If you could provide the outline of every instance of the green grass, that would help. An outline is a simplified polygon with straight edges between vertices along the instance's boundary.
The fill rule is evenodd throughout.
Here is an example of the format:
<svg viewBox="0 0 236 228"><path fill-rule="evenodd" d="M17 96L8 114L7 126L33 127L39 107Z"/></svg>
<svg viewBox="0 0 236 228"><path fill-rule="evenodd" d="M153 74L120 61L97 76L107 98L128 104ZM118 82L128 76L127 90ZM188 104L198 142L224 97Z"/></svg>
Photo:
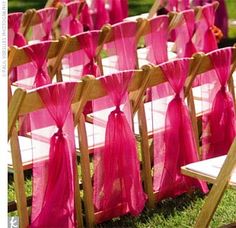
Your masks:
<svg viewBox="0 0 236 228"><path fill-rule="evenodd" d="M155 209L151 210L145 208L141 215L137 217L133 217L129 215L114 219L96 226L100 228L119 227L155 228L153 227L162 228L166 228L176 227L182 228L186 227L190 228L194 226L194 222L204 202L205 198L199 191L196 191L191 194L184 194L174 199L170 199L164 200L156 205ZM236 222L236 210L235 206L236 198L236 190L227 190L214 216L210 227L215 228L222 226L227 224ZM15 195L13 185L9 183L8 196L9 200L15 199ZM25 183L26 191L27 196L31 195L31 180L27 179ZM9 216L13 216L18 213L14 212L9 214Z"/></svg>
<svg viewBox="0 0 236 228"><path fill-rule="evenodd" d="M175 199L166 200L158 204L154 210L149 210L147 209L138 217L125 216L120 219L115 219L106 223L99 225L99 227L134 227L145 228L156 227L160 228L173 227L177 227L181 228L188 227L193 227L194 221L195 221L200 209L203 205L204 199L199 192L196 192L192 194L187 194L180 196ZM211 223L211 228L218 227L224 225L228 223L232 223L236 221L236 212L234 203L236 199L236 192L232 190L227 190L226 194L216 212L212 222Z"/></svg>

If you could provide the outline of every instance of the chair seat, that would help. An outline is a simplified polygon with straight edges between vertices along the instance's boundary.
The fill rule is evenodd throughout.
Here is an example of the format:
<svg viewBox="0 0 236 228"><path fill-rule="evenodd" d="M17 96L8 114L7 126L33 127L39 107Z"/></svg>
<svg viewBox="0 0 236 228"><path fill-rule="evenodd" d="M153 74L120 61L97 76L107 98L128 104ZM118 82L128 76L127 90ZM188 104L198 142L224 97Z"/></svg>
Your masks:
<svg viewBox="0 0 236 228"><path fill-rule="evenodd" d="M97 148L102 147L104 146L105 132L105 128L94 124L88 123L86 122L85 124L87 136L88 148L90 152L94 149ZM79 131L75 130L75 139L76 149L80 150L79 149L79 143L78 132Z"/></svg>
<svg viewBox="0 0 236 228"><path fill-rule="evenodd" d="M215 180L218 175L226 157L226 155L222 156L221 156L214 158L205 160L189 164L185 166L181 167L181 170L184 175L187 175L193 177L202 179L209 182L214 183ZM231 187L236 188L236 167L235 167L232 173L231 178L229 183Z"/></svg>
<svg viewBox="0 0 236 228"><path fill-rule="evenodd" d="M193 87L192 90L194 99L196 115L198 117L203 115L204 114L209 112L211 108L211 104L209 95L209 91L213 89L214 88L214 84L213 83L209 83L201 86Z"/></svg>
<svg viewBox="0 0 236 228"><path fill-rule="evenodd" d="M118 61L117 56L110 56L102 59L103 71L104 75L108 75L112 73L113 73L120 71L118 70L116 65L117 61ZM137 50L139 67L142 67L143 65L150 64L150 63L147 59L146 61L147 52L147 48L141 48ZM173 46L173 42L168 42L168 59L173 59L177 57L176 53L172 52L171 50Z"/></svg>
<svg viewBox="0 0 236 228"><path fill-rule="evenodd" d="M21 153L21 155L23 167L24 170L31 169L32 167L33 152L36 147L36 145L42 147L48 146L48 144L38 140L34 140L30 138L22 136L18 136ZM10 144L8 144L8 152L7 159L9 172L11 172L13 171L13 167L11 151ZM36 160L47 159L47 151L45 150L42 150L42 152L37 158L37 155L35 158ZM44 151L46 151L46 153L43 152Z"/></svg>
<svg viewBox="0 0 236 228"><path fill-rule="evenodd" d="M68 65L63 65L63 68L61 72L62 72L63 81L69 81L71 82L75 81L75 82L79 80L81 73L83 69L82 70L82 65L77 66L73 67L69 67Z"/></svg>
<svg viewBox="0 0 236 228"><path fill-rule="evenodd" d="M22 136L18 136L20 146L22 162L24 171L25 170L30 169L32 169L32 163L33 155L35 148L41 148L40 155L36 156L34 160L38 160L47 159L47 153L49 146L49 139L51 135L55 132L56 127L46 127L44 128L39 129L41 130L34 131L35 137L38 137L38 140L27 137ZM105 144L104 143L105 128L89 123L86 123L86 130L89 150L95 149L96 148L101 147ZM11 150L10 145L8 145L8 157L7 155L8 166L9 172L12 172L13 168ZM78 132L76 128L75 131L75 145L77 150L79 150L79 145Z"/></svg>

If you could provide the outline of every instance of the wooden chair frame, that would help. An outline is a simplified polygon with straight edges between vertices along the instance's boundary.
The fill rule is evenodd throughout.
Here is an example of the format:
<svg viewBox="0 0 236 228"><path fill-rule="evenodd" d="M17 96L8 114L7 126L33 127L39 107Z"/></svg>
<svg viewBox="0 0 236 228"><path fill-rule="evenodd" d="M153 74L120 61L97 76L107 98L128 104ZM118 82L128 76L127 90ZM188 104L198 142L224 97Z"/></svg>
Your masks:
<svg viewBox="0 0 236 228"><path fill-rule="evenodd" d="M52 80L54 76L58 73L58 69L60 65L60 61L57 60L58 56L60 53L65 47L65 37L63 37L58 41L59 40L55 40L51 41L50 47L48 51L47 58L49 62L48 69L49 76L50 76ZM19 47L13 46L9 49L8 56L8 73L10 73L13 68L27 63L31 62L31 60L26 53L24 49L24 47Z"/></svg>
<svg viewBox="0 0 236 228"><path fill-rule="evenodd" d="M61 70L62 66L62 60L65 55L70 54L74 52L79 51L81 48L76 35L75 36L71 36L67 35L69 36L63 36L59 39L63 44L63 48L60 48L55 61L56 65L59 66L60 70L58 72L58 81L63 81ZM100 56L104 43L106 43L108 37L110 32L110 27L109 25L105 25L100 31L99 37L98 46L96 50L96 57L95 57L102 74L101 56Z"/></svg>
<svg viewBox="0 0 236 228"><path fill-rule="evenodd" d="M17 208L18 213L20 220L20 227L28 227L29 223L29 219L27 209L27 200L25 192L24 181L24 176L23 167L20 150L17 130L16 127L16 122L19 115L24 115L40 109L45 106L44 105L39 96L37 91L26 92L25 90L19 88L15 92L10 102L8 112L8 140L10 141L12 156L14 176L14 180L16 196ZM82 211L80 196L80 188L79 184L77 184L75 190L76 214L79 228L83 226ZM79 81L76 87L76 91L72 103L72 107L77 103L83 91L83 83ZM78 183L78 173L76 173L76 179L74 183Z"/></svg>

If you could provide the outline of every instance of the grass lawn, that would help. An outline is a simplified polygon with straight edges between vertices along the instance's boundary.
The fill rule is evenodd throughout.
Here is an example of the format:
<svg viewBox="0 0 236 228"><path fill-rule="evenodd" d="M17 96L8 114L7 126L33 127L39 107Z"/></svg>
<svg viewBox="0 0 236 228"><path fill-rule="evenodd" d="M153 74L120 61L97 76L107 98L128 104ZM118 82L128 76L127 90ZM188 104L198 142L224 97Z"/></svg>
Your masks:
<svg viewBox="0 0 236 228"><path fill-rule="evenodd" d="M157 204L154 210L145 209L141 215L137 217L126 216L114 219L108 222L98 225L98 227L128 227L153 228L157 227L161 228L180 227L178 228L192 227L198 213L204 202L204 196L198 192L195 192L191 194L185 194L174 199L168 199ZM210 227L215 228L230 223L236 222L236 208L235 204L236 200L236 191L231 190L227 190L221 203L216 212ZM38 9L44 7L46 0L8 0L9 8L9 12L20 11L24 11L29 8L34 8ZM129 14L134 15L146 12L149 10L152 4L153 0L129 0ZM226 0L229 18L236 20L236 0ZM9 201L13 200L15 197L13 185L9 182L8 191L8 195ZM31 181L27 179L26 184L27 194L31 195ZM230 38L236 38L236 28L230 28L229 35Z"/></svg>

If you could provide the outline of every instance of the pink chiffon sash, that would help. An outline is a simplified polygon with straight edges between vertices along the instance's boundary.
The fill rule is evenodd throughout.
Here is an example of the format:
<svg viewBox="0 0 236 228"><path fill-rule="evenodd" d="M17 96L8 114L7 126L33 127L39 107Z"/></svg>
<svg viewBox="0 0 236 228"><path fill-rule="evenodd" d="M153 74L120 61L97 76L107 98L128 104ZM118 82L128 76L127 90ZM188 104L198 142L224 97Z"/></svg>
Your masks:
<svg viewBox="0 0 236 228"><path fill-rule="evenodd" d="M61 32L62 36L64 34L74 35L83 32L83 26L79 19L78 20L78 15L79 9L81 6L81 2L77 1L69 3L65 6L67 6L68 16L64 18L60 21L61 28Z"/></svg>
<svg viewBox="0 0 236 228"><path fill-rule="evenodd" d="M70 80L78 81L82 77L87 74L91 74L95 76L96 77L101 75L100 68L99 68L96 62L96 50L98 45L100 32L99 30L92 30L94 31L89 31L85 32L75 35L75 38L78 40L79 50L76 51L65 55L62 61L63 63L63 70L69 71L63 76L65 76L69 77L69 81Z"/></svg>
<svg viewBox="0 0 236 228"><path fill-rule="evenodd" d="M115 64L115 70L117 71L127 70L131 70L136 68L136 40L135 36L136 34L137 26L136 22L122 22L116 24L112 26L114 40L106 44L106 50L108 55L111 56L116 56L117 60Z"/></svg>
<svg viewBox="0 0 236 228"><path fill-rule="evenodd" d="M78 39L78 41L81 47L81 49L83 49L86 56L88 57L89 61L90 62L84 63L83 68L82 75L91 74L95 76L99 76L101 75L100 70L96 63L96 49L98 45L99 33L99 31L90 31L92 32L87 32L82 34L77 37Z"/></svg>
<svg viewBox="0 0 236 228"><path fill-rule="evenodd" d="M25 51L28 56L32 61L32 62L25 64L21 66L17 67L18 72L16 85L17 84L21 87L23 88L30 89L38 87L46 84L50 84L51 83L51 79L47 71L47 58L48 50L50 46L51 42L49 41L45 41L33 45L29 45L24 48ZM28 77L28 80L24 80L22 79L27 79Z"/></svg>
<svg viewBox="0 0 236 228"><path fill-rule="evenodd" d="M105 24L109 22L109 16L107 11L105 7L105 0L93 0L92 3L91 7L90 7L92 11L92 17L94 25L94 29L101 29L101 27Z"/></svg>
<svg viewBox="0 0 236 228"><path fill-rule="evenodd" d="M147 55L147 60L154 64L159 64L164 62L168 60L167 52L167 48L168 28L168 17L165 15L161 16L159 16L154 18L150 20L150 26L151 32L146 35L145 37L145 41L148 52Z"/></svg>
<svg viewBox="0 0 236 228"><path fill-rule="evenodd" d="M222 30L224 37L227 37L228 31L228 19L227 8L225 2L225 0L216 0L219 2L219 6L216 11L215 24L216 26ZM208 2L214 2L214 0L193 0L193 3L195 6L202 5Z"/></svg>
<svg viewBox="0 0 236 228"><path fill-rule="evenodd" d="M76 157L75 152L74 132L73 123L73 118L70 106L75 90L75 83L60 83L48 87L44 87L38 90L39 95L46 108L40 110L40 119L34 112L31 116L32 136L34 140L39 140L37 133L39 122L44 126L44 121L51 124L47 126L50 127L55 126L51 132L48 127L46 133L42 137L47 137L50 148L36 148L33 152L33 191L32 210L31 223L30 227L62 227L66 228L71 227L76 227L74 203L75 173L76 166L74 162ZM39 160L38 158L42 156L44 153L44 159ZM45 154L47 150L49 152Z"/></svg>
<svg viewBox="0 0 236 228"><path fill-rule="evenodd" d="M127 113L125 114L128 110L122 111L120 105L127 102L127 88L133 73L132 71L126 71L101 78L101 82L109 95L102 100L104 106L112 102L115 107L110 113L106 124L105 143L104 148L95 151L95 156L94 195L94 202L96 211L107 211L108 214L103 215L108 219L130 212L133 215L138 215L144 208L146 197L143 191L140 173L139 162L138 158L135 138L127 118ZM117 207L122 205L125 209L117 215ZM96 104L94 108L96 110Z"/></svg>
<svg viewBox="0 0 236 228"><path fill-rule="evenodd" d="M188 0L180 0L182 1L176 0L168 0L167 7L168 10L171 11L182 11L190 8L190 1Z"/></svg>
<svg viewBox="0 0 236 228"><path fill-rule="evenodd" d="M93 30L94 28L94 27L91 15L90 16L88 5L85 3L82 11L80 16L80 20L83 25L84 29L84 31Z"/></svg>
<svg viewBox="0 0 236 228"><path fill-rule="evenodd" d="M16 45L16 46L20 47L26 45L26 40L23 35L20 31L20 26L23 15L23 13L19 13L21 12L17 13L13 13L8 15L8 46Z"/></svg>
<svg viewBox="0 0 236 228"><path fill-rule="evenodd" d="M181 59L178 60L162 64L160 66L164 74L175 94L171 101L168 104L166 112L164 128L154 135L154 191L158 192L157 198L160 200L170 197L175 197L181 194L189 191L193 188L200 188L203 192L207 192L207 187L204 182L182 175L180 170L181 166L197 161L197 149L189 113L183 98L182 95L184 83L189 70L189 59ZM155 117L154 115L154 121L159 121ZM156 107L157 111L158 107Z"/></svg>
<svg viewBox="0 0 236 228"><path fill-rule="evenodd" d="M18 12L20 13L13 13L8 15L8 46L10 46L15 45L19 47L23 46L27 44L27 42L23 35L23 34L20 33L20 26L23 13ZM9 77L10 77L11 84L17 80L17 68L13 68L11 72Z"/></svg>
<svg viewBox="0 0 236 228"><path fill-rule="evenodd" d="M109 0L110 9L109 12L110 24L114 24L120 22L125 18L128 16L128 0Z"/></svg>
<svg viewBox="0 0 236 228"><path fill-rule="evenodd" d="M35 40L43 40L41 41L52 39L51 34L53 23L55 19L57 11L56 8L51 7L49 8L42 9L37 11L38 17L39 15L40 21L41 23L34 26L33 27L33 32L32 39Z"/></svg>
<svg viewBox="0 0 236 228"><path fill-rule="evenodd" d="M212 30L212 29L214 25L215 17L215 13L214 6L211 4L206 4L202 9L202 17L198 23L197 23L195 44L197 51L202 51L206 53L210 51L212 51L218 48L217 46L217 42L214 34Z"/></svg>
<svg viewBox="0 0 236 228"><path fill-rule="evenodd" d="M212 107L210 113L203 116L202 120L203 122L203 138L202 136L203 159L224 155L228 152L236 133L235 122L235 111L234 102L231 94L227 90L227 82L230 76L230 70L232 54L232 48L223 48L208 54L213 65L220 83L220 88L216 94L212 104Z"/></svg>
<svg viewBox="0 0 236 228"><path fill-rule="evenodd" d="M195 30L195 18L194 11L192 10L186 10L182 12L183 20L183 21L180 26L179 26L175 29L176 35L176 42L175 40L177 54L179 58L186 57L191 57L196 51L196 49L193 43L192 38L194 34Z"/></svg>

